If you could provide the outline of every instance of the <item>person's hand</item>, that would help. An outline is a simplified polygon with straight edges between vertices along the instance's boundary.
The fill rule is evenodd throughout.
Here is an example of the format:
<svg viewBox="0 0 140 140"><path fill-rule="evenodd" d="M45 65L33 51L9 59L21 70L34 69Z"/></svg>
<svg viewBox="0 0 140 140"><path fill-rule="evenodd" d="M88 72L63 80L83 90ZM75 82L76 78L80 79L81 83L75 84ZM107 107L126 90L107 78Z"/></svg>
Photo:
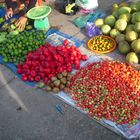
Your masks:
<svg viewBox="0 0 140 140"><path fill-rule="evenodd" d="M12 8L10 8L7 10L6 17L5 15L6 20L7 20L13 16L13 12Z"/></svg>
<svg viewBox="0 0 140 140"><path fill-rule="evenodd" d="M23 31L27 23L28 19L25 17L23 16L21 17L17 20L15 24L18 29L22 31Z"/></svg>

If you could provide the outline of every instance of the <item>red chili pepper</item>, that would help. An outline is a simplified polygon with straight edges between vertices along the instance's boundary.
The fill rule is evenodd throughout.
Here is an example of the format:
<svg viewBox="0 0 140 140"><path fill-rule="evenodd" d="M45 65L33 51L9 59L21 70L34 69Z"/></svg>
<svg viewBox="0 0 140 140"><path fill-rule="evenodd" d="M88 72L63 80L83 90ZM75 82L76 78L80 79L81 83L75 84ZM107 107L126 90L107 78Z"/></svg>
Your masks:
<svg viewBox="0 0 140 140"><path fill-rule="evenodd" d="M139 89L140 81L140 71L135 70L132 66L127 65L127 64L114 61L108 61L110 62L103 61L105 62L98 62L90 64L83 68L72 77L70 85L70 92L72 96L73 99L77 101L77 105L82 108L84 109L88 109L89 115L95 118L104 118L115 122L119 124L132 123L134 123L134 118L136 123L138 119L138 115L140 114L140 87Z"/></svg>

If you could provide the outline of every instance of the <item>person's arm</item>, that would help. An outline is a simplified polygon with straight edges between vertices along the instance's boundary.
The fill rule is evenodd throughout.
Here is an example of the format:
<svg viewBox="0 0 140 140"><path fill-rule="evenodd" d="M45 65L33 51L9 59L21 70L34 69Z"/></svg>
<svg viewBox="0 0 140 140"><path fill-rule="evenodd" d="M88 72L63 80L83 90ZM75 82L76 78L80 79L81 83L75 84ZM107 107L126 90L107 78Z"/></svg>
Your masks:
<svg viewBox="0 0 140 140"><path fill-rule="evenodd" d="M28 3L27 8L20 13L20 16L26 16L26 14L31 8L35 7L37 0L30 0L29 5Z"/></svg>
<svg viewBox="0 0 140 140"><path fill-rule="evenodd" d="M6 20L13 16L12 2L11 0L5 0L5 1L7 8L6 15L5 16Z"/></svg>
<svg viewBox="0 0 140 140"><path fill-rule="evenodd" d="M5 1L7 8L8 9L12 8L11 5L12 5L12 1L10 0L5 0Z"/></svg>

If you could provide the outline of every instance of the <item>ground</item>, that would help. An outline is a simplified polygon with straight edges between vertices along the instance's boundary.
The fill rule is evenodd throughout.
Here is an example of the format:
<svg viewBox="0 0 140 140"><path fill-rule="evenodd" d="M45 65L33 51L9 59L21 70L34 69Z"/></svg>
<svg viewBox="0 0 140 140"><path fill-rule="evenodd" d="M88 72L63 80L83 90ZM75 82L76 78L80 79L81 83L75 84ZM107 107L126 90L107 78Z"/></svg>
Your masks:
<svg viewBox="0 0 140 140"><path fill-rule="evenodd" d="M124 138L118 135L101 125L94 121L84 114L80 112L76 109L66 104L61 100L57 98L53 94L48 94L44 91L30 87L24 83L14 75L11 71L2 65L0 65L0 140L125 140ZM59 13L57 10L53 10L53 11L49 17L52 26L62 25L60 30L65 33L76 37L82 40L86 37L72 22L76 16L70 17L72 16L67 16ZM99 0L99 9L106 9L110 8L110 5L116 1L111 0L105 1ZM64 108L64 115L56 111L55 106L59 104ZM87 53L92 53L86 50L84 45L83 50Z"/></svg>

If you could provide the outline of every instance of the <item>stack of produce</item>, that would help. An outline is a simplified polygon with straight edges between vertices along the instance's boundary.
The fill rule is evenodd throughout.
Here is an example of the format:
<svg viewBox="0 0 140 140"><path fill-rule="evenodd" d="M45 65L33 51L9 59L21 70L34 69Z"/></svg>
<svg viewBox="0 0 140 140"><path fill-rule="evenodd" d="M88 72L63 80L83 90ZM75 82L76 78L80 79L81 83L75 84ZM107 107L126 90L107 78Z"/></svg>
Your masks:
<svg viewBox="0 0 140 140"><path fill-rule="evenodd" d="M28 53L28 54L24 63L22 63L18 64L18 68L17 72L20 74L22 74L22 80L27 81L34 81L39 82L43 80L46 84L47 85L48 80L60 73L65 72L63 71L70 72L71 72L73 68L78 69L80 68L80 61L83 60L83 61L87 60L87 56L86 55L82 55L79 49L74 46L73 44L71 47L66 39L64 42L64 45L60 46L53 46L48 43L47 42L45 46L41 46L36 50L32 52Z"/></svg>
<svg viewBox="0 0 140 140"><path fill-rule="evenodd" d="M6 40L7 32L0 32L0 43Z"/></svg>
<svg viewBox="0 0 140 140"><path fill-rule="evenodd" d="M105 119L110 120L119 124L124 124L128 123L133 124L137 123L138 120L140 120L140 71L135 70L133 67L127 64L115 61L105 61L101 62L95 62L86 66L79 71L72 77L69 88L69 92L72 96L72 97L76 102L78 106L87 111L93 117L97 119Z"/></svg>
<svg viewBox="0 0 140 140"><path fill-rule="evenodd" d="M102 32L104 35L108 35L114 38L115 38L118 43L118 48L121 54L127 55L126 56L126 60L129 62L140 63L140 57L139 59L140 49L140 35L139 37L140 29L140 3L139 1L137 2L131 2L130 4L124 5L120 5L120 6L116 4L115 3L114 8L111 15L108 16L104 19L101 18L96 20L95 23L100 29L101 27Z"/></svg>
<svg viewBox="0 0 140 140"><path fill-rule="evenodd" d="M3 17L0 17L0 24L1 24L5 21Z"/></svg>
<svg viewBox="0 0 140 140"><path fill-rule="evenodd" d="M51 91L55 93L61 91L62 90L67 91L67 87L69 87L69 85L72 75L69 73L65 71L63 72L58 74L54 77L51 78L47 83L46 90L47 92L51 92Z"/></svg>
<svg viewBox="0 0 140 140"><path fill-rule="evenodd" d="M20 34L18 33L23 31L18 29L17 28L15 24L15 23L17 20L17 18L12 18L8 21L10 22L6 22L5 20L5 22L0 30L4 31L8 31L7 32L14 35L15 34ZM30 26L29 22L25 27L25 30L32 30L33 28L31 24Z"/></svg>
<svg viewBox="0 0 140 140"><path fill-rule="evenodd" d="M0 48L0 55L3 56L3 61L6 62L12 62L17 63L21 61L24 61L25 58L28 53L28 52L36 50L41 45L45 44L46 40L45 42L46 36L44 32L31 31L33 32L22 31L24 32L19 33L21 34L16 35L12 35L8 34L7 37L6 35L3 41L1 39ZM3 33L4 35L6 34L4 33Z"/></svg>

